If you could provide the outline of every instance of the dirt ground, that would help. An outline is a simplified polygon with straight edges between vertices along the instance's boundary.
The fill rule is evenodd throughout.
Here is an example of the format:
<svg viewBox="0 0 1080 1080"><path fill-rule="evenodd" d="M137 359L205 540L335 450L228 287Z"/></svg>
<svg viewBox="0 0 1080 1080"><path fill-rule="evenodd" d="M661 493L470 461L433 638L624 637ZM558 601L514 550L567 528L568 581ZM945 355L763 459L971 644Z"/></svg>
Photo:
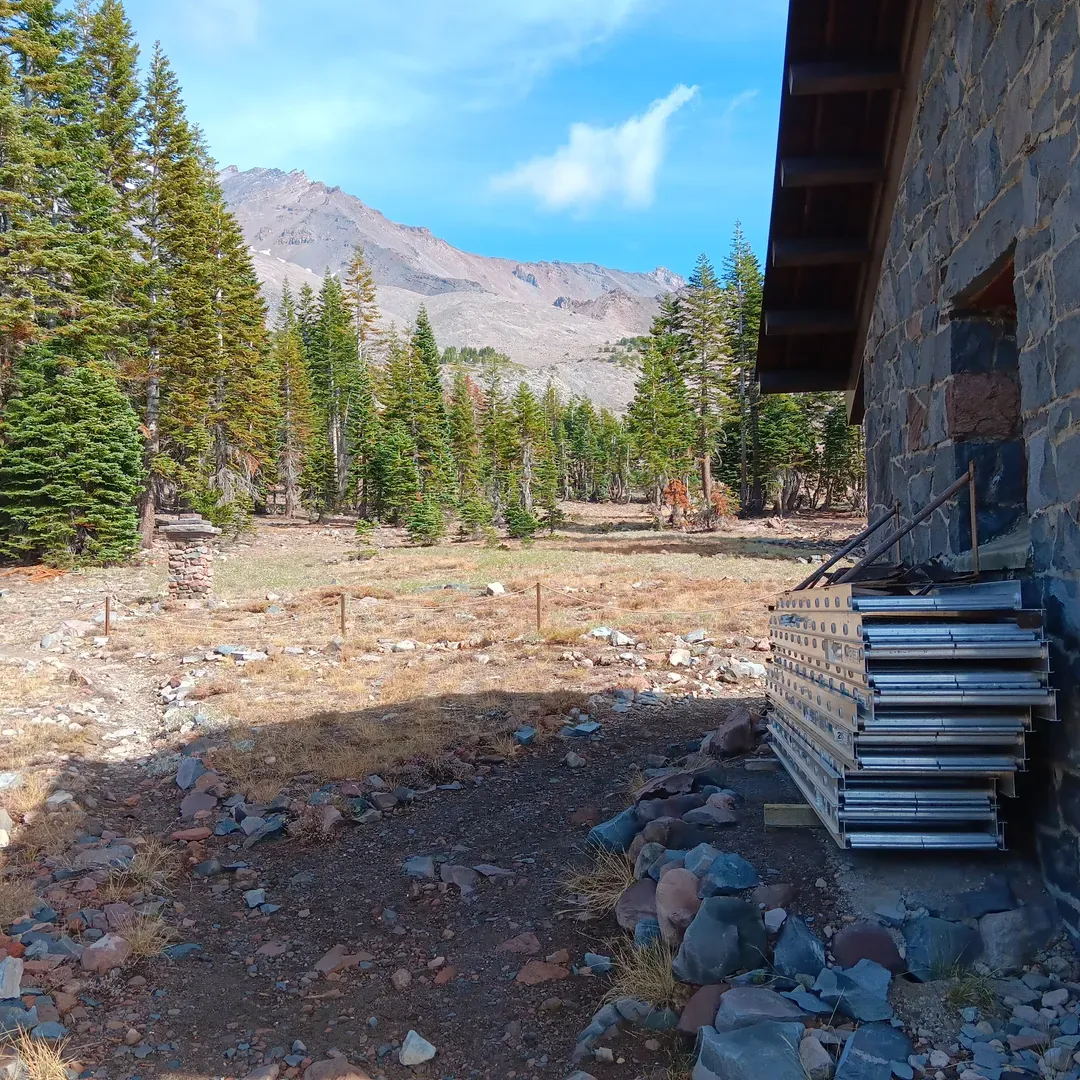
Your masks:
<svg viewBox="0 0 1080 1080"><path fill-rule="evenodd" d="M212 606L182 606L165 600L164 551L148 552L137 566L36 579L20 570L0 578L0 769L17 774L21 785L0 793L13 822L0 891L5 929L31 906L31 885L78 932L78 911L128 901L178 943L200 946L181 959L149 954L102 978L46 959L29 964L22 984L48 990L70 1034L66 1055L100 1076L241 1076L272 1060L289 1076L336 1050L378 1077L563 1077L570 1071L569 1052L608 989L606 977L571 973L618 935L612 917L582 923L567 910L558 880L580 863L588 824L622 810L641 770L679 759L734 706L761 704L761 681L732 674L730 665L764 661L768 602L861 524L850 515L799 519L776 528L758 521L698 535L651 532L640 507L573 506L564 531L531 544L458 542L413 549L388 529L361 545L349 524L260 523L253 536L221 546ZM733 758L723 780L746 801L724 844L754 862L766 883L792 883L799 914L836 919L835 898L822 831L763 831L761 805L799 800L783 772L750 770ZM679 1047L669 1039L623 1034L611 1043L613 1062L586 1066L613 1078L678 1076ZM420 794L368 824L326 827L320 815L373 773ZM239 836L201 836L221 818L230 795L288 807L289 834L246 847ZM130 842L140 860L166 870L135 881L107 871L68 873L75 855L96 838ZM215 810L180 816L176 769L185 745L220 774ZM501 869L466 899L456 886L408 878L401 867L410 855ZM498 951L499 944L528 930L571 975L530 987L514 980L528 956ZM397 1064L397 1047L412 1028L438 1048L434 1061L409 1069ZM602 722L598 738L570 743L557 733L577 708ZM315 975L315 964L334 945L365 958L338 972ZM689 666L672 662L678 636L700 627L706 640ZM617 686L657 695L659 703L612 709ZM509 736L522 723L538 729L533 745L521 750ZM613 628L634 640L618 648L589 630ZM258 887L270 908L248 907L243 893ZM216 858L226 871L201 877L192 869ZM103 640L104 596L112 602L112 634ZM586 759L581 769L565 766L568 748ZM346 633L339 638L340 595L346 595ZM45 799L59 791L75 795L53 807ZM541 627L536 627L536 582L541 583ZM506 595L484 594L498 580Z"/></svg>

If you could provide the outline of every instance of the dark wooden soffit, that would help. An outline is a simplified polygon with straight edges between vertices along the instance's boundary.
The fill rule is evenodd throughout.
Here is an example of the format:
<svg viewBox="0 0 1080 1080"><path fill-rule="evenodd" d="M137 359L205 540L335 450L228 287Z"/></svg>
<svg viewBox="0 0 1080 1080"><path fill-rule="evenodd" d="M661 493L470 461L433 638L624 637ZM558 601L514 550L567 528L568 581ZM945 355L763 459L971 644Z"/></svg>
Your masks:
<svg viewBox="0 0 1080 1080"><path fill-rule="evenodd" d="M762 318L757 374L764 393L847 389L852 395L853 419L860 419L862 354L912 122L934 0L790 0L769 244L766 260Z"/></svg>

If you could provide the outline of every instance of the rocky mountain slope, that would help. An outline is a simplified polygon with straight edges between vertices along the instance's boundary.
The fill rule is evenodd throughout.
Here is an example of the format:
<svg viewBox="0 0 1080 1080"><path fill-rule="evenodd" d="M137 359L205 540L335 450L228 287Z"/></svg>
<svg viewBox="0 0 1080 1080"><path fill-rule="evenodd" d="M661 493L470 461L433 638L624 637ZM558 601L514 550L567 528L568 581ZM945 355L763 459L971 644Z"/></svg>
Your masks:
<svg viewBox="0 0 1080 1080"><path fill-rule="evenodd" d="M647 332L660 296L684 286L683 278L660 267L649 273L622 272L595 265L554 262L525 263L462 252L423 228L397 224L342 190L309 179L304 173L257 168L242 172L231 166L219 174L225 197L242 228L269 301L275 304L286 279L294 290L305 282L318 289L323 271L342 272L356 244L363 244L375 275L384 321L402 326L412 322L421 303L426 305L441 346L495 346L522 367L522 377L540 389L551 379L567 394L584 394L599 404L621 409L631 397L635 375L631 367L598 357L599 346Z"/></svg>

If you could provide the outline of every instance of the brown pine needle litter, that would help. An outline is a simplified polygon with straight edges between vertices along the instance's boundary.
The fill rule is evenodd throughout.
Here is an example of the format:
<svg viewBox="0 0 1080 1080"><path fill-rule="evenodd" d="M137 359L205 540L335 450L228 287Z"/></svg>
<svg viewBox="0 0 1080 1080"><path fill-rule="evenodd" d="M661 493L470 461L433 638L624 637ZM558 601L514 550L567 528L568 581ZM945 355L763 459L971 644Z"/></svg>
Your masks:
<svg viewBox="0 0 1080 1080"><path fill-rule="evenodd" d="M691 988L674 977L672 967L676 951L670 944L658 939L645 946L637 947L628 940L618 940L611 944L613 962L612 981L604 1000L613 1001L623 998L634 998L658 1009L671 1008L679 1011L691 995Z"/></svg>
<svg viewBox="0 0 1080 1080"><path fill-rule="evenodd" d="M567 911L582 913L590 917L602 917L614 910L623 892L635 883L634 864L625 854L610 852L604 849L596 849L590 852L591 864L585 868L571 871L560 880L560 890L570 905Z"/></svg>

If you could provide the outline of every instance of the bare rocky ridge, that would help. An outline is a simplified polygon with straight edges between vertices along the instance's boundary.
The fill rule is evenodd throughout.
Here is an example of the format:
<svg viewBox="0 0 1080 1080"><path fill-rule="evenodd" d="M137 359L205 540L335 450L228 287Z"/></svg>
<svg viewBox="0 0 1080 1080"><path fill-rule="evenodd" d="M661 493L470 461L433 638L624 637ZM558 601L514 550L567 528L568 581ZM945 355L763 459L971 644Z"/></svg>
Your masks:
<svg viewBox="0 0 1080 1080"><path fill-rule="evenodd" d="M583 394L598 404L621 409L630 400L635 374L629 367L595 358L600 345L647 332L660 297L685 285L681 277L660 267L649 273L624 272L595 265L557 262L522 263L463 252L433 235L428 229L397 224L342 190L310 179L303 173L257 168L241 172L231 166L218 174L228 204L242 228L269 302L275 305L286 280L296 290L305 282L318 289L323 271L342 272L356 243L363 244L379 289L379 304L387 323L410 324L422 302L426 305L441 346L495 346L523 368L522 378L540 389L551 379L566 394Z"/></svg>

